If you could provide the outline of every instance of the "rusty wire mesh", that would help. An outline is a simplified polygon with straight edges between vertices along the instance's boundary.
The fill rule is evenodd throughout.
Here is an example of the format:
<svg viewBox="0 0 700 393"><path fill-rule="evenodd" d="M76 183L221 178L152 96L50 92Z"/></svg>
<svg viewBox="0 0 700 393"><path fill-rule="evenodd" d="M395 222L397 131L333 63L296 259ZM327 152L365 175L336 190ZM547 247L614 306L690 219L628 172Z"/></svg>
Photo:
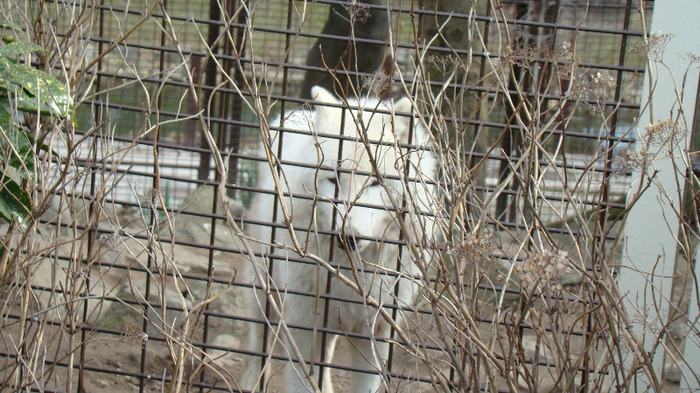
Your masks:
<svg viewBox="0 0 700 393"><path fill-rule="evenodd" d="M349 37L321 33L331 6L342 2L327 0L222 1L102 2L87 4L58 0L35 5L55 13L50 23L58 42L75 34L71 10L82 6L92 22L81 42L84 49L87 81L73 87L81 93L73 139L54 141L57 154L72 157L72 183L59 190L41 220L41 244L57 244L38 253L43 259L32 271L31 298L9 297L16 305L3 315L0 377L6 387L39 391L159 390L165 386L204 391L240 391L246 362L255 357L275 359L265 371L272 382L256 386L273 392L284 385L279 374L290 353L248 347L250 326L262 326L265 337L279 334L276 318L247 312L254 283L243 274L252 257L264 258L270 270L277 260L310 263L294 254L248 250L241 241L235 226L287 228L279 217L264 221L246 211L259 193L275 194L275 190L257 188L261 116L271 119L309 104L301 92L307 72L330 73L327 68L307 64L307 53L319 39L347 42ZM503 343L524 352L541 343L538 329L557 330L528 309L535 302L502 277L512 271L502 266L533 259L525 252L538 248L515 240L540 229L553 249L581 255L582 270L596 271L596 255L609 255L617 248L616 214L624 209L630 170L618 161L634 141L633 126L638 112L645 59L633 52L644 43L652 1L501 1L467 2L415 0L363 5L362 12L387 12L393 34L389 39L356 38L356 42L385 48L392 63L385 93L387 97L413 96L415 115L438 139L435 149L452 152L439 158L464 164L465 177L434 176L448 201L468 185L470 200L430 213L443 216L461 209L476 209L478 220L457 222L458 229L442 235L453 240L434 247L452 258L484 258L502 262L498 267L477 266L461 273L434 271L421 282L437 291L452 280L467 295L476 333L507 337ZM496 380L464 370L488 367L456 351L464 336L443 336L433 317L443 314L457 332L465 328L436 303L424 299L413 307L386 299L386 310L411 315L408 329L414 348L393 331L386 338L328 328L328 312L313 329L327 341L334 335L389 342L389 355L380 371L388 391L466 390L475 384L489 390L548 389L560 382L543 370L556 369L556 355L522 355L529 364L521 385L507 384L507 370ZM587 345L599 345L601 326L589 317L567 322L568 355ZM579 271L562 278L563 294L582 315L589 315L599 300L586 291ZM333 369L335 391L346 391L352 371L356 371L343 354L353 348L341 343L335 358L312 359L321 369ZM516 164L533 152L524 146L529 129L541 130L540 143L554 156L536 161L525 174ZM570 379L591 391L602 367L591 359L569 367ZM367 81L382 74L336 70L336 74ZM362 298L339 299L328 293L312 293L327 306L335 301L363 302ZM551 166L562 176L543 174L537 190L526 176L538 177ZM15 1L18 10L30 10L30 2ZM468 343L463 347L478 353L481 349ZM572 204L585 220L572 216ZM501 360L517 355L504 350ZM327 234L343 235L338 227ZM472 239L475 228L485 231ZM411 348L423 350L422 359Z"/></svg>

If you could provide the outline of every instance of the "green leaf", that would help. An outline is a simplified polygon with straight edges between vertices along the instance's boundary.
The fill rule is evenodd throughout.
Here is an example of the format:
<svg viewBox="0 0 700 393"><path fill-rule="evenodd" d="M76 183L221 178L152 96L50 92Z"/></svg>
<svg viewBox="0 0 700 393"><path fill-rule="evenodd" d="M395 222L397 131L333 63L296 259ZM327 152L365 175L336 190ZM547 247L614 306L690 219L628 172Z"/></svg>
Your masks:
<svg viewBox="0 0 700 393"><path fill-rule="evenodd" d="M53 113L48 105L41 103L38 98L30 95L25 91L21 90L21 92L16 98L14 103L15 109L20 111L34 114L38 113L45 116L51 115Z"/></svg>
<svg viewBox="0 0 700 393"><path fill-rule="evenodd" d="M0 105L4 107L6 111L13 110L36 114L38 113L45 116L52 114L51 108L46 104L43 104L35 97L26 92L21 86L13 84L8 84L4 85L0 85L0 90L9 91L9 97L12 97L12 102L8 101L8 99L0 98ZM17 114L15 114L15 118L17 119Z"/></svg>
<svg viewBox="0 0 700 393"><path fill-rule="evenodd" d="M17 107L20 110L28 112L36 112L38 108L43 115L52 114L60 116L66 116L72 113L73 105L72 100L67 91L66 86L55 77L39 70L19 64L14 64L9 70L8 76L9 82L22 86L31 96L21 95ZM2 67L0 67L0 78L2 74Z"/></svg>
<svg viewBox="0 0 700 393"><path fill-rule="evenodd" d="M34 96L46 96L45 93L49 96L66 94L65 86L59 82L56 78L37 69L20 64L16 64L10 71L9 76L11 82L19 84L28 92Z"/></svg>
<svg viewBox="0 0 700 393"><path fill-rule="evenodd" d="M10 121L11 117L10 112L6 109L10 108L9 101L4 97L0 97L0 130L7 135L10 131Z"/></svg>
<svg viewBox="0 0 700 393"><path fill-rule="evenodd" d="M15 42L6 45L0 49L0 56L7 57L12 57L20 55L25 53L32 52L45 51L42 47L36 44L28 42Z"/></svg>
<svg viewBox="0 0 700 393"><path fill-rule="evenodd" d="M11 135L10 142L14 147L16 151L8 150L12 153L8 161L9 166L16 171L24 179L33 181L35 177L35 154L33 149L34 143L34 137L27 129L18 129L17 132Z"/></svg>
<svg viewBox="0 0 700 393"><path fill-rule="evenodd" d="M21 32L23 30L22 27L16 24L11 23L5 20L0 20L0 28L2 28L12 30L17 32Z"/></svg>
<svg viewBox="0 0 700 393"><path fill-rule="evenodd" d="M14 219L21 223L24 229L26 229L28 225L26 218L28 217L31 209L31 201L28 193L21 188L17 183L7 177L4 173L0 172L4 181L1 182L0 197L0 216L8 222Z"/></svg>
<svg viewBox="0 0 700 393"><path fill-rule="evenodd" d="M19 177L33 182L35 178L35 154L34 149L35 141L33 135L26 129L17 127L11 132L4 135L0 141L0 167L5 168L11 168Z"/></svg>
<svg viewBox="0 0 700 393"><path fill-rule="evenodd" d="M9 82L10 78L10 72L12 68L16 63L14 60L7 58L0 57L0 81Z"/></svg>

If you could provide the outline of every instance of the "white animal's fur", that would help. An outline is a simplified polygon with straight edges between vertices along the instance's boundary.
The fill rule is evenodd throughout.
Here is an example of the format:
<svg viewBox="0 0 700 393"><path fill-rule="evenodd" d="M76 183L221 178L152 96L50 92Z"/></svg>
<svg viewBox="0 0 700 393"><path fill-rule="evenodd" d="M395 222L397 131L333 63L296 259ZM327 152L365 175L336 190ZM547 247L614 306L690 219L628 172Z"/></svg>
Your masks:
<svg viewBox="0 0 700 393"><path fill-rule="evenodd" d="M279 185L286 196L283 201L290 216L297 240L305 250L343 268L341 272L359 285L365 293L386 303L397 303L402 306L412 306L417 291L415 258L421 252L400 251L396 241L426 244L432 240L433 220L423 213L434 201L432 183L426 179L434 179L437 163L434 153L428 149L429 132L416 121L393 113L411 111L411 102L404 98L393 105L368 98L349 102L351 109L341 108L343 103L323 88L312 88L314 110L295 110L284 120L284 128L300 131L270 132L270 152L276 156L281 142L281 166L272 167L265 161L258 167L258 188L275 190L273 171L280 170ZM276 228L273 241L286 247L276 247L273 252L282 257L274 260L271 289L278 291L280 307L286 324L320 328L327 318L327 329L388 338L391 326L370 307L362 304L360 294L336 279L331 279L330 296L360 300L356 303L332 300L327 306L320 294L326 293L328 273L317 264L289 261L300 257L294 252L291 231L286 228ZM380 341L350 337L353 367L374 373L352 373L352 391L365 393L378 391L382 382L380 374L388 354L388 344ZM301 351L307 365L321 360L322 333L312 330L291 329L293 340ZM274 195L259 193L255 197L248 216L252 220L273 222ZM311 391L310 385L297 363L286 366L286 384L290 392ZM255 226L250 229L251 236L269 244L273 235L270 226ZM329 335L325 341L325 361L330 363L337 336ZM250 337L251 349L261 351L261 329L252 329ZM254 379L260 374L260 361L249 361L246 377ZM264 298L261 291L248 303L259 310ZM327 372L324 376L323 391L332 391ZM403 209L403 232L395 209ZM317 296L292 295L286 291L303 291ZM277 223L284 222L282 210L278 203ZM395 274L400 256L401 262L401 280ZM266 271L267 265L258 261L259 271ZM340 232L340 237L323 233L334 230ZM294 357L284 338L286 354ZM318 377L318 367L314 367L313 375ZM263 247L263 253L269 253L270 247ZM270 126L279 127L279 119ZM247 389L256 383L249 380ZM413 148L404 147L410 142Z"/></svg>

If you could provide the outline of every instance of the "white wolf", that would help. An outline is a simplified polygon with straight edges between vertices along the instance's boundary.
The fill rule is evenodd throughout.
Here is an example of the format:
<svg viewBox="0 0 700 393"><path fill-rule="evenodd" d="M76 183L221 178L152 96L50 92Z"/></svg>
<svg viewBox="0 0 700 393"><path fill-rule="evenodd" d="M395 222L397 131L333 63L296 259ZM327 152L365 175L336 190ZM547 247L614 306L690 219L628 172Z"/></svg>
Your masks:
<svg viewBox="0 0 700 393"><path fill-rule="evenodd" d="M271 277L270 291L275 293L284 320L307 365L331 361L338 335L330 334L329 329L350 339L352 369L366 372L351 372L352 391L365 393L379 391L383 367L388 355L389 345L382 339L390 336L390 324L363 300L363 296L336 278L330 280L326 270L308 255L313 255L328 262L357 285L364 294L385 303L411 307L417 293L417 263L427 264L426 245L432 243L434 220L427 212L435 201L433 194L437 160L430 149L430 133L415 120L395 113L411 113L411 101L405 98L393 104L369 98L349 101L350 109L332 94L321 87L313 87L314 110L295 110L284 120L284 132L270 131L269 154L275 166L262 161L258 169L258 187L272 192L258 194L251 205L249 219L264 222L277 222L276 228L262 225L251 227L251 235L273 247L262 247L271 264L266 257L257 261L257 285L261 285L260 278ZM311 376L305 375L297 362L290 362L286 367L286 387L289 392L311 391L310 376L318 382L319 368L309 366ZM248 388L256 384L261 368L259 361L249 361L246 373ZM251 330L250 341L251 349L261 351L261 325ZM259 311L265 299L260 290L250 304ZM284 357L296 358L283 332ZM329 372L324 372L323 391L331 391ZM284 199L277 204L275 219L275 192L284 192ZM285 220L282 203L290 218ZM277 119L270 128L280 127ZM396 320L402 320L400 308Z"/></svg>

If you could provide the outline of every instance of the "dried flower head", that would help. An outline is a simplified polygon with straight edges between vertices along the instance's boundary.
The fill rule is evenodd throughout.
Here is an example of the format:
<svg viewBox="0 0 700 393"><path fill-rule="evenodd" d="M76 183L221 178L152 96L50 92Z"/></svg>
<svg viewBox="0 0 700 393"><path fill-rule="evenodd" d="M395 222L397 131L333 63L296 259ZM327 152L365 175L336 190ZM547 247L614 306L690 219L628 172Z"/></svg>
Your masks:
<svg viewBox="0 0 700 393"><path fill-rule="evenodd" d="M650 155L645 148L641 153L631 149L627 149L617 153L614 158L612 167L614 175L625 175L631 171L638 171L643 170L647 167L650 160Z"/></svg>
<svg viewBox="0 0 700 393"><path fill-rule="evenodd" d="M124 327L123 330L123 335L121 338L121 340L129 344L141 346L142 347L148 340L148 336L135 321L133 318L126 316L122 319Z"/></svg>
<svg viewBox="0 0 700 393"><path fill-rule="evenodd" d="M548 48L538 45L534 46L529 46L511 49L508 53L500 57L500 62L504 65L518 66L526 69L531 67L534 62L550 60L553 57L551 52Z"/></svg>
<svg viewBox="0 0 700 393"><path fill-rule="evenodd" d="M362 3L353 3L351 4L343 4L343 6L346 10L350 18L351 23L354 24L359 21L359 22L364 23L368 21L370 14L369 8L366 4Z"/></svg>
<svg viewBox="0 0 700 393"><path fill-rule="evenodd" d="M115 247L119 245L121 241L121 236L123 235L123 231L122 230L118 230L111 233L105 233L101 235L100 235L99 239L104 243L110 246L111 247Z"/></svg>
<svg viewBox="0 0 700 393"><path fill-rule="evenodd" d="M380 69L371 75L366 75L362 77L362 87L368 91L375 95L380 96L387 90L390 84L390 76Z"/></svg>
<svg viewBox="0 0 700 393"><path fill-rule="evenodd" d="M508 65L518 66L524 68L529 68L538 63L553 63L566 68L570 67L570 63L574 60L574 54L572 50L572 45L569 41L561 43L561 46L552 49L549 46L539 45L526 46L512 49L506 54L500 57L500 61L503 66Z"/></svg>
<svg viewBox="0 0 700 393"><path fill-rule="evenodd" d="M145 208L156 208L158 205L159 190L155 188L151 188L144 190L141 194L141 201Z"/></svg>
<svg viewBox="0 0 700 393"><path fill-rule="evenodd" d="M571 91L572 98L576 100L585 102L595 111L602 112L605 108L605 101L609 100L612 95L613 90L615 86L615 78L603 72L598 72L594 75L580 76Z"/></svg>
<svg viewBox="0 0 700 393"><path fill-rule="evenodd" d="M491 242L489 236L481 236L475 233L469 233L465 239L452 249L452 256L461 264L477 267L484 272L488 272L497 267L493 254L496 249L495 245Z"/></svg>
<svg viewBox="0 0 700 393"><path fill-rule="evenodd" d="M553 61L559 80L570 80L576 68L575 64L576 60L573 46L569 41L565 41L553 51ZM568 81L567 83L567 89L568 87Z"/></svg>
<svg viewBox="0 0 700 393"><path fill-rule="evenodd" d="M685 55L689 63L689 66L693 66L699 63L700 63L700 56L690 52L687 52Z"/></svg>
<svg viewBox="0 0 700 393"><path fill-rule="evenodd" d="M651 147L660 147L666 145L673 146L679 142L683 136L683 134L680 130L677 122L670 119L666 120L660 120L652 124L649 124L643 128L645 132L642 138L646 146Z"/></svg>
<svg viewBox="0 0 700 393"><path fill-rule="evenodd" d="M467 67L463 60L457 56L449 55L429 55L426 59L426 63L436 69L443 74L451 73L455 70L460 70L466 71Z"/></svg>
<svg viewBox="0 0 700 393"><path fill-rule="evenodd" d="M519 274L522 283L527 286L531 286L541 284L550 287L557 285L557 279L571 270L571 266L568 259L568 253L560 250L555 252L550 250L545 250L540 253L534 253L526 260L520 263L515 267L515 271Z"/></svg>
<svg viewBox="0 0 700 393"><path fill-rule="evenodd" d="M556 56L562 60L573 60L573 45L568 41L564 41L560 46L557 52L559 56Z"/></svg>
<svg viewBox="0 0 700 393"><path fill-rule="evenodd" d="M284 118L283 121L284 126L289 128L300 127L313 127L312 114L311 116L312 106L312 102L306 102L301 105L288 112Z"/></svg>
<svg viewBox="0 0 700 393"><path fill-rule="evenodd" d="M663 34L660 31L651 33L644 42L642 42L635 46L631 51L631 53L639 56L651 61L661 61L667 45L674 35L670 33Z"/></svg>

